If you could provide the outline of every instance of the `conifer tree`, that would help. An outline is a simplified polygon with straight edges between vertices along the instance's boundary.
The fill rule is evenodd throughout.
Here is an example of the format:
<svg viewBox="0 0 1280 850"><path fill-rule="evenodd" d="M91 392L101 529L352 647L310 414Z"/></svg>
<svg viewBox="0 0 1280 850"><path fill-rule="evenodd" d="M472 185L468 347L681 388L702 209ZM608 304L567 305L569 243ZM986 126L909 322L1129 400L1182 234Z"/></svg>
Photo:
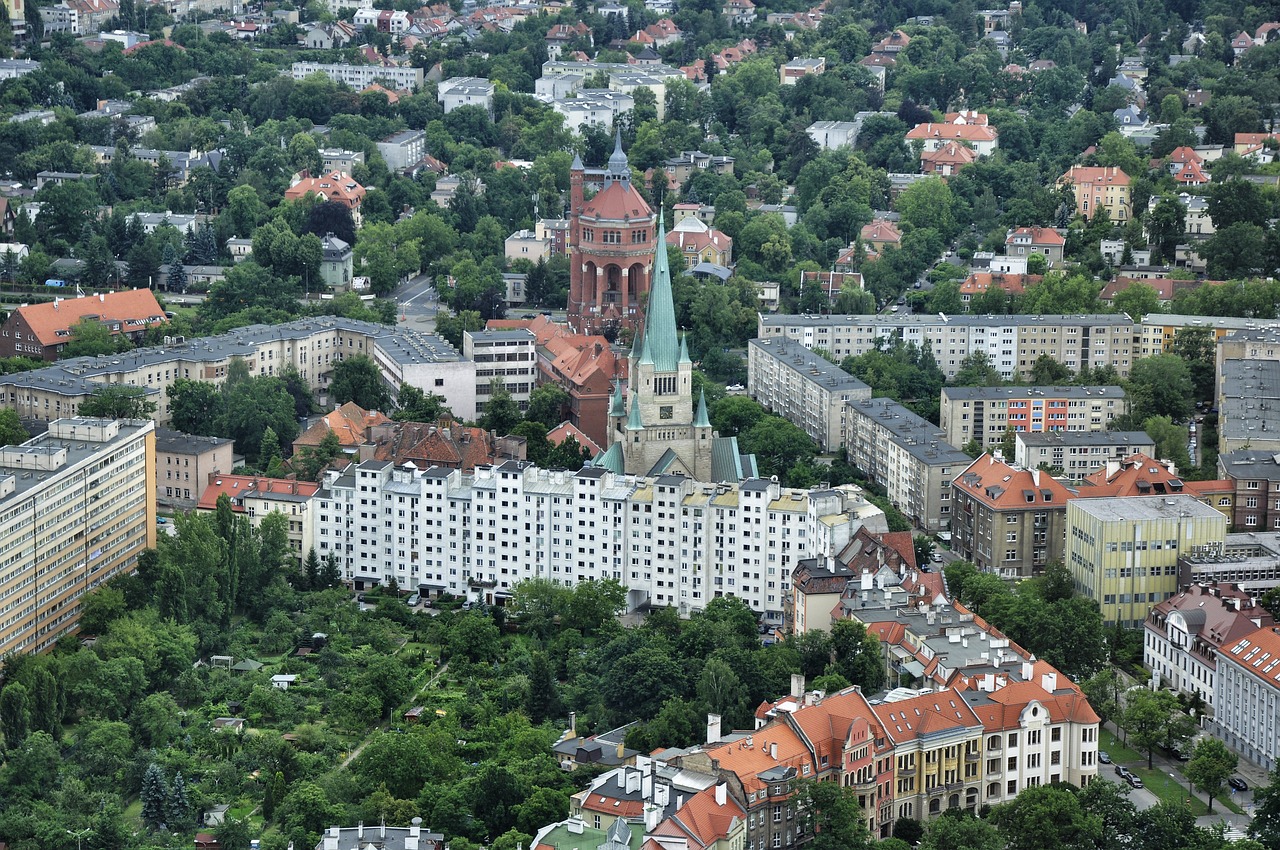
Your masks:
<svg viewBox="0 0 1280 850"><path fill-rule="evenodd" d="M148 766L144 774L141 788L142 816L144 822L149 826L154 828L165 821L168 791L163 773L158 764L152 762Z"/></svg>

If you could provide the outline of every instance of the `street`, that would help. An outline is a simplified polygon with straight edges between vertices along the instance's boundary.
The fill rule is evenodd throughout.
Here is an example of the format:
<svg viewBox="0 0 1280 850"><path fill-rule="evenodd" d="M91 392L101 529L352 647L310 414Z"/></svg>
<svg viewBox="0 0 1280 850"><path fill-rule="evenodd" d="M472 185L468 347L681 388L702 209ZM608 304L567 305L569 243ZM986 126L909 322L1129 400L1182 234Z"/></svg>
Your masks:
<svg viewBox="0 0 1280 850"><path fill-rule="evenodd" d="M435 317L439 308L438 297L429 275L420 274L411 278L394 291L393 296L397 302L398 319L402 317L406 326L427 332L433 331L435 326Z"/></svg>

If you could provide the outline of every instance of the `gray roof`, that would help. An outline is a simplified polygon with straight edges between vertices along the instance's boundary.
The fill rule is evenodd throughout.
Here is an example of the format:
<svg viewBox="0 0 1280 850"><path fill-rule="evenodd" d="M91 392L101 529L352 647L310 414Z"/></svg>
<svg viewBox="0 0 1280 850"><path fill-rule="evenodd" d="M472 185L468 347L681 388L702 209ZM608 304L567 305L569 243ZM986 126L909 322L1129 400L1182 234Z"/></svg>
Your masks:
<svg viewBox="0 0 1280 850"><path fill-rule="evenodd" d="M1280 455L1273 451L1254 449L1241 449L1218 456L1219 470L1225 475L1234 479L1255 479L1265 481L1280 480Z"/></svg>
<svg viewBox="0 0 1280 850"><path fill-rule="evenodd" d="M1018 432L1015 439L1030 447L1053 446L1061 445L1068 446L1113 446L1122 445L1149 446L1154 442L1145 431L1055 431L1051 432Z"/></svg>
<svg viewBox="0 0 1280 850"><path fill-rule="evenodd" d="M157 452L164 452L172 454L199 454L233 442L232 440L213 436L194 435L179 431L165 428L156 428L155 435Z"/></svg>
<svg viewBox="0 0 1280 850"><path fill-rule="evenodd" d="M420 827L396 827L376 825L353 827L330 827L321 837L315 850L321 850L336 838L336 850L427 850L432 847L444 847L444 834L428 832Z"/></svg>
<svg viewBox="0 0 1280 850"><path fill-rule="evenodd" d="M1232 359L1223 362L1220 390L1219 434L1226 440L1280 440L1280 362L1269 360L1244 360Z"/></svg>
<svg viewBox="0 0 1280 850"><path fill-rule="evenodd" d="M751 339L748 344L751 349L782 362L792 370L832 391L869 389L868 385L818 354L789 338L772 337L767 339Z"/></svg>
<svg viewBox="0 0 1280 850"><path fill-rule="evenodd" d="M968 314L942 315L936 314L842 315L761 314L760 321L765 326L840 327L858 325L884 327L955 326L1009 327L1021 325L1074 326L1082 325L1099 326L1132 325L1132 320L1124 314L1014 315L972 315ZM1210 321L1198 316L1201 323ZM1169 319L1167 315L1159 319Z"/></svg>
<svg viewBox="0 0 1280 850"><path fill-rule="evenodd" d="M871 418L893 436L894 442L915 458L932 465L959 465L967 467L973 458L946 442L944 431L916 414L893 399L885 398L849 400L845 403Z"/></svg>
<svg viewBox="0 0 1280 850"><path fill-rule="evenodd" d="M150 421L106 420L82 417L68 417L57 421L78 427L74 437L60 436L53 431L48 431L30 439L18 446L6 446L0 460L0 479L12 477L14 488L0 499L0 507L6 510L34 490L40 490L51 486L49 479L87 461L110 445L122 443L144 430L152 427ZM101 441L94 440L93 430L82 430L79 426L87 426L91 429L105 423L118 426L116 433ZM66 455L58 466L46 466L61 452ZM33 462L39 458L46 458L45 462L39 465Z"/></svg>
<svg viewBox="0 0 1280 850"><path fill-rule="evenodd" d="M1225 521L1225 517L1220 511L1199 501L1195 496L1185 495L1174 495L1135 497L1137 496L1075 499L1068 503L1096 518L1113 521L1156 519L1205 518L1219 517Z"/></svg>
<svg viewBox="0 0 1280 850"><path fill-rule="evenodd" d="M536 340L535 335L526 328L517 328L513 329L487 329L476 331L466 331L467 335L471 338L474 344L480 344L492 342L528 342L532 345Z"/></svg>
<svg viewBox="0 0 1280 850"><path fill-rule="evenodd" d="M1048 398L1125 398L1126 392L1120 386L1036 386L1030 387L1017 386L1013 387L944 387L942 393L952 400L995 400L1043 397Z"/></svg>

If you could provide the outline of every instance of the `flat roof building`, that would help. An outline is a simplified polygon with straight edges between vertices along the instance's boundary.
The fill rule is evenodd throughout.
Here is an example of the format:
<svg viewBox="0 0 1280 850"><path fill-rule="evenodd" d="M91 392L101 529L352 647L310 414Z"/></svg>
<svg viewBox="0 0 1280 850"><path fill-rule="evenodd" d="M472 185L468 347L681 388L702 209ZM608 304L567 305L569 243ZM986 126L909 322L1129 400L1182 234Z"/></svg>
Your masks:
<svg viewBox="0 0 1280 850"><path fill-rule="evenodd" d="M1068 478L1079 479L1110 461L1118 461L1137 453L1154 456L1156 452L1155 443L1145 431L1124 431L1090 430L1085 431L1020 432L1015 435L1015 464L1029 469L1042 468L1059 471Z"/></svg>
<svg viewBox="0 0 1280 850"><path fill-rule="evenodd" d="M1001 443L1008 429L1018 432L1104 431L1116 417L1128 412L1126 392L1119 386L1016 386L1012 387L942 387L939 411L940 424L952 445L963 446L975 439L983 450Z"/></svg>
<svg viewBox="0 0 1280 850"><path fill-rule="evenodd" d="M752 339L748 344L748 394L767 409L799 426L828 453L844 445L846 436L843 427L845 402L856 399L870 399L870 387L820 355L787 338L773 340Z"/></svg>

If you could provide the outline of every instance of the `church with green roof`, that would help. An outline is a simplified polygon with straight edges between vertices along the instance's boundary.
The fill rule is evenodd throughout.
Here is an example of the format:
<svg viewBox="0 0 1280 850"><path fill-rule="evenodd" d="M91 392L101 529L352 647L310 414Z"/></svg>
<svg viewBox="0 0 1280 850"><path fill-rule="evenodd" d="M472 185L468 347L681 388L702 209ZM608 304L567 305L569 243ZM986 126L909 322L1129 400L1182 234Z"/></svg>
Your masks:
<svg viewBox="0 0 1280 850"><path fill-rule="evenodd" d="M678 473L702 482L735 482L758 476L754 455L742 455L735 437L719 437L711 427L705 397L701 392L695 409L691 387L693 366L684 337L677 330L669 264L665 247L665 225L660 219L653 276L642 330L636 337L629 359L629 387L625 395L620 384L616 385L609 411L608 447L595 459L595 465L620 473L650 476Z"/></svg>

